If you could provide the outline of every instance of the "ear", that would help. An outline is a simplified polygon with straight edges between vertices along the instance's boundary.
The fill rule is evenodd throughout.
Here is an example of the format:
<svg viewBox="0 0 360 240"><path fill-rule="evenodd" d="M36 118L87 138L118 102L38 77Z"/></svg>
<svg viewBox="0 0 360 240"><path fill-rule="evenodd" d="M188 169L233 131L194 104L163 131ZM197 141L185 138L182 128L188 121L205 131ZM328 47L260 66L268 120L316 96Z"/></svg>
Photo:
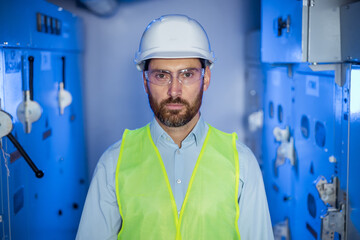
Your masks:
<svg viewBox="0 0 360 240"><path fill-rule="evenodd" d="M149 90L148 89L148 83L145 76L145 71L143 71L143 82L145 91L148 95L149 91L148 93Z"/></svg>
<svg viewBox="0 0 360 240"><path fill-rule="evenodd" d="M205 69L204 78L203 82L204 86L203 91L206 91L208 88L210 84L211 76L211 71L208 65Z"/></svg>

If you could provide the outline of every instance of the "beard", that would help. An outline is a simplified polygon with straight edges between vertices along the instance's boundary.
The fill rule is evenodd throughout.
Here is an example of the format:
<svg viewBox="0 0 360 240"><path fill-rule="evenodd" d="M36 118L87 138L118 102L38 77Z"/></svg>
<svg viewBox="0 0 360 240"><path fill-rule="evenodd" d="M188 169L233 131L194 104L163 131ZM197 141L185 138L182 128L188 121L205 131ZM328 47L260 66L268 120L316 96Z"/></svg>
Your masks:
<svg viewBox="0 0 360 240"><path fill-rule="evenodd" d="M156 101L152 95L150 89L148 89L148 97L150 106L155 115L161 123L168 127L180 127L185 125L192 120L199 111L202 102L203 90L203 85L201 89L197 95L193 104L191 104L187 101L179 97L175 98L170 97L158 103ZM185 112L181 113L184 109L178 110L170 110L166 109L166 104L173 104L182 104L185 108Z"/></svg>

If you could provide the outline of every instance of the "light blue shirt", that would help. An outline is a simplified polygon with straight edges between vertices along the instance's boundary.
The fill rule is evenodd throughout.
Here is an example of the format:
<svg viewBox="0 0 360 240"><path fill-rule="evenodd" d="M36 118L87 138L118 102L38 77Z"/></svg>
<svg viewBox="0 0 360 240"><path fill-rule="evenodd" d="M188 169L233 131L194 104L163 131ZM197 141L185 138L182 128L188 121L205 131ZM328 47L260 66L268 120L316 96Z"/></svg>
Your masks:
<svg viewBox="0 0 360 240"><path fill-rule="evenodd" d="M121 218L116 198L115 181L115 172L121 144L121 140L108 148L104 153L100 159L95 170L93 178L91 182L81 218L76 240L116 240L121 227ZM240 211L238 223L239 230L242 240L273 240L273 234L264 187L262 176L257 162L251 151L243 144L237 141L237 147L239 158L239 170L240 174L239 185L239 211ZM199 121L191 132L183 141L180 148L160 126L154 118L150 125L150 130L153 140L161 155L169 180L176 203L178 212L180 211L194 167L206 136L209 127L205 122L201 116Z"/></svg>

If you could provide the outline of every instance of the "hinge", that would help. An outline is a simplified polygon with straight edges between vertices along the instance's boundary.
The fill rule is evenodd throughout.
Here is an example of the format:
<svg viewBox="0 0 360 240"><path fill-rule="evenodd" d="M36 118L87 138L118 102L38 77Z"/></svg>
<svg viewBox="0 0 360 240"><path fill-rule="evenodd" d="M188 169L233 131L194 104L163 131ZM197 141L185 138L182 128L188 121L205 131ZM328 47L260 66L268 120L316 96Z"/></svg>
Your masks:
<svg viewBox="0 0 360 240"><path fill-rule="evenodd" d="M290 240L290 236L289 221L287 217L283 222L280 222L273 226L275 227L273 229L274 233L274 240Z"/></svg>
<svg viewBox="0 0 360 240"><path fill-rule="evenodd" d="M323 216L321 218L321 239L324 240L331 240L338 239L334 237L336 233L341 236L341 239L345 239L345 204L342 204L340 209L330 208L329 208L327 213Z"/></svg>
<svg viewBox="0 0 360 240"><path fill-rule="evenodd" d="M345 223L346 219L345 204L342 203L338 209L339 204L337 198L339 185L339 181L338 177L333 177L332 183L328 182L324 176L319 176L314 183L319 193L321 199L328 207L327 211L325 215L321 216L321 240L331 240L338 239L335 234L340 235L341 239L345 239Z"/></svg>
<svg viewBox="0 0 360 240"><path fill-rule="evenodd" d="M324 176L319 176L315 182L317 190L318 190L321 200L326 204L332 205L331 206L332 208L336 208L337 195L338 183L338 178L336 177L333 178L333 182L332 183L328 183L328 182Z"/></svg>

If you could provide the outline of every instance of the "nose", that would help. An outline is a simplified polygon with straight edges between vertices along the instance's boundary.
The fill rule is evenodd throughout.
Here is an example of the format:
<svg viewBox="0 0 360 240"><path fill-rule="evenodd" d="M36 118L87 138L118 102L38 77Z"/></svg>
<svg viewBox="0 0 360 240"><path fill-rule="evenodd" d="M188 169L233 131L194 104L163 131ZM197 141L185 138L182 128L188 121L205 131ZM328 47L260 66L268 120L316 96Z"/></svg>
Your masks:
<svg viewBox="0 0 360 240"><path fill-rule="evenodd" d="M168 91L168 95L172 97L173 98L175 98L181 96L182 92L182 85L177 78L174 77L170 84L169 85Z"/></svg>

